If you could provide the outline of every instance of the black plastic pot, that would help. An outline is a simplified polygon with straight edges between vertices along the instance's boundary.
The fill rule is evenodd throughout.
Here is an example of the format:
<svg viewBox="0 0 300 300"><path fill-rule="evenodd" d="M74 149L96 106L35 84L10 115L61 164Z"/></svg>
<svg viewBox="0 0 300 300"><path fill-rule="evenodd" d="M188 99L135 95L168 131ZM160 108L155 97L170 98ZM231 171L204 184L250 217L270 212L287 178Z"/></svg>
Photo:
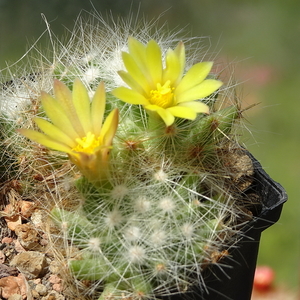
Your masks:
<svg viewBox="0 0 300 300"><path fill-rule="evenodd" d="M254 179L251 189L260 196L262 202L262 206L259 214L252 219L243 229L243 233L238 243L234 249L229 251L230 255L223 258L216 265L212 265L204 271L202 275L204 279L205 284L201 283L193 288L191 292L175 295L169 299L174 300L190 299L207 300L249 300L251 296L254 274L256 266L259 244L262 231L278 221L280 216L283 204L287 199L287 194L281 185L274 181L269 177L255 158L247 152L253 161L255 170ZM204 284L206 288L203 289Z"/></svg>

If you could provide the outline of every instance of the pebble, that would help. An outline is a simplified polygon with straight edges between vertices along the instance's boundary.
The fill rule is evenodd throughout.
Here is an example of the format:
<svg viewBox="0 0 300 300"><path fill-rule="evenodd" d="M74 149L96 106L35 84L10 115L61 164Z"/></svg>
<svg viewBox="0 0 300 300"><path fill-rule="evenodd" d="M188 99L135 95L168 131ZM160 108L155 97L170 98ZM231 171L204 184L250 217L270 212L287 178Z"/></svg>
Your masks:
<svg viewBox="0 0 300 300"><path fill-rule="evenodd" d="M14 294L10 296L9 296L8 300L22 300L23 299L22 295L18 294Z"/></svg>
<svg viewBox="0 0 300 300"><path fill-rule="evenodd" d="M65 300L65 297L62 295L54 291L53 291L46 296L41 299L42 300Z"/></svg>
<svg viewBox="0 0 300 300"><path fill-rule="evenodd" d="M14 241L15 249L18 253L26 251L20 243L18 239L17 239L15 240Z"/></svg>
<svg viewBox="0 0 300 300"><path fill-rule="evenodd" d="M16 226L15 231L16 234L20 243L25 250L31 250L38 249L42 246L39 243L40 238L39 237L38 231L34 228L32 224L28 223L24 224L21 224Z"/></svg>
<svg viewBox="0 0 300 300"><path fill-rule="evenodd" d="M46 271L48 264L44 254L39 252L33 251L28 251L26 252L22 252L18 254L11 260L10 265L11 266L18 268L18 270L22 273L23 273L27 280L28 279L34 279L43 276Z"/></svg>
<svg viewBox="0 0 300 300"><path fill-rule="evenodd" d="M6 276L8 277L1 278L0 281L0 285L1 295L2 299L7 299L11 300L11 296L12 298L16 294L20 295L22 300L26 298L26 286L24 280L21 275L17 277L11 276Z"/></svg>
<svg viewBox="0 0 300 300"><path fill-rule="evenodd" d="M46 286L45 286L42 284L37 284L35 288L36 291L39 295L44 296L47 294L47 290Z"/></svg>
<svg viewBox="0 0 300 300"><path fill-rule="evenodd" d="M36 290L31 290L31 294L34 299L40 299L40 295L39 294Z"/></svg>
<svg viewBox="0 0 300 300"><path fill-rule="evenodd" d="M9 244L13 242L13 238L9 237L4 237L1 242L4 243L5 243Z"/></svg>
<svg viewBox="0 0 300 300"><path fill-rule="evenodd" d="M57 284L61 282L61 278L54 274L51 274L49 278L49 282L53 284Z"/></svg>
<svg viewBox="0 0 300 300"><path fill-rule="evenodd" d="M25 220L30 218L35 208L35 206L34 202L27 201L21 200L20 207L20 211L22 219Z"/></svg>

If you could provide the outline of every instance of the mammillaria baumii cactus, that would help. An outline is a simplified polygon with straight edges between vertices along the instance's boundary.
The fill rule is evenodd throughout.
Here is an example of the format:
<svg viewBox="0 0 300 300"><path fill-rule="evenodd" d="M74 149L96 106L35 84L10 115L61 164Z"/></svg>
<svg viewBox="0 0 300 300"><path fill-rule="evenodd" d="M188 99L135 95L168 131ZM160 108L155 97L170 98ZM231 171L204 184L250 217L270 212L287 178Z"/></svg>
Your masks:
<svg viewBox="0 0 300 300"><path fill-rule="evenodd" d="M3 181L18 180L23 198L30 198L47 213L43 230L48 233L50 253L60 261L65 283L74 286L81 298L104 299L151 299L186 292L197 282L205 289L202 272L212 264L218 264L222 257L230 255L229 248L234 248L241 234L240 229L253 217L253 207L257 207L259 200L255 195L244 193L251 184L254 170L251 159L237 141L236 129L242 118L242 110L232 82L223 82L220 66L207 59L202 50L196 47L195 39L181 39L162 31L154 31L149 24L141 28L132 28L124 23L116 23L110 28L103 20L99 24L82 22L75 27L70 42L64 45L51 39L53 45L52 54L39 52L39 59L30 58L23 74L16 75L9 69L11 79L3 77L1 101L1 125Z"/></svg>

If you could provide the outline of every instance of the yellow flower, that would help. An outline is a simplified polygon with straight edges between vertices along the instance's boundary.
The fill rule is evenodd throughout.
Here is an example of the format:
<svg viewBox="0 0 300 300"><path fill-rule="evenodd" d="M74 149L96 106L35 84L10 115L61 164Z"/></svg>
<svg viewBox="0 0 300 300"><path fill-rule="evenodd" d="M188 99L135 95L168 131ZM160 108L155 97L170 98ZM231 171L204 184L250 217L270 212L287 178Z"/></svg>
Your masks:
<svg viewBox="0 0 300 300"><path fill-rule="evenodd" d="M41 92L41 102L44 110L51 122L41 118L34 118L35 123L44 133L29 129L20 129L19 132L30 139L52 149L67 153L71 161L76 164L82 173L91 181L96 181L106 176L108 164L108 157L112 144L112 140L116 132L118 124L118 110L116 109L110 113L102 126L106 100L104 83L100 83L91 102L87 91L80 79L75 79L72 93L67 86L58 80L54 81L54 98L45 92Z"/></svg>
<svg viewBox="0 0 300 300"><path fill-rule="evenodd" d="M172 125L176 117L194 120L198 113L209 113L209 109L207 105L197 100L201 99L210 95L218 89L222 85L222 81L211 79L205 79L211 70L213 62L201 62L194 65L184 75L185 63L185 48L183 42L180 42L174 50L170 49L166 52L165 62L162 61L162 53L160 48L156 41L150 40L146 46L132 37L128 40L129 52L122 52L122 58L127 72L122 70L118 72L122 79L129 87L119 87L112 91L113 95L127 103L142 105L146 110L156 112L163 120L167 126Z"/></svg>

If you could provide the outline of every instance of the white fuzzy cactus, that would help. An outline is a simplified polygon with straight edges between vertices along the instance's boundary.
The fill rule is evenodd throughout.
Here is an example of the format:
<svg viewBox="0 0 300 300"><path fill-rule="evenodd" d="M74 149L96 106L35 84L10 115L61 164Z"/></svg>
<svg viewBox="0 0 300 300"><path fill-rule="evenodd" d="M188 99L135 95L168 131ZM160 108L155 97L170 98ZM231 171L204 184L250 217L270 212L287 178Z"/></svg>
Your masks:
<svg viewBox="0 0 300 300"><path fill-rule="evenodd" d="M71 40L63 47L58 42L54 49L52 58L32 63L25 74L16 75L2 84L1 107L2 163L11 165L5 175L9 179L18 178L24 187L24 193L35 199L43 193L44 201L65 242L51 245L64 257L69 269L69 276L76 278L75 285L81 281L89 282L81 293L94 299L137 298L153 298L187 291L196 281L205 288L201 273L209 264L218 262L217 256L225 249L235 244L239 216L245 212L239 208L240 192L245 188L238 179L251 173L251 162L248 167L248 173L240 175L231 164L234 152L239 157L239 148L233 131L241 113L232 88L223 86L217 75L211 73L212 63L204 60L202 51L193 46L193 40L182 42L173 34L168 36L160 31L150 34L155 28L151 24L138 29L120 23L110 27L101 19L99 24L82 22L75 27ZM191 45L186 52L184 44Z"/></svg>

